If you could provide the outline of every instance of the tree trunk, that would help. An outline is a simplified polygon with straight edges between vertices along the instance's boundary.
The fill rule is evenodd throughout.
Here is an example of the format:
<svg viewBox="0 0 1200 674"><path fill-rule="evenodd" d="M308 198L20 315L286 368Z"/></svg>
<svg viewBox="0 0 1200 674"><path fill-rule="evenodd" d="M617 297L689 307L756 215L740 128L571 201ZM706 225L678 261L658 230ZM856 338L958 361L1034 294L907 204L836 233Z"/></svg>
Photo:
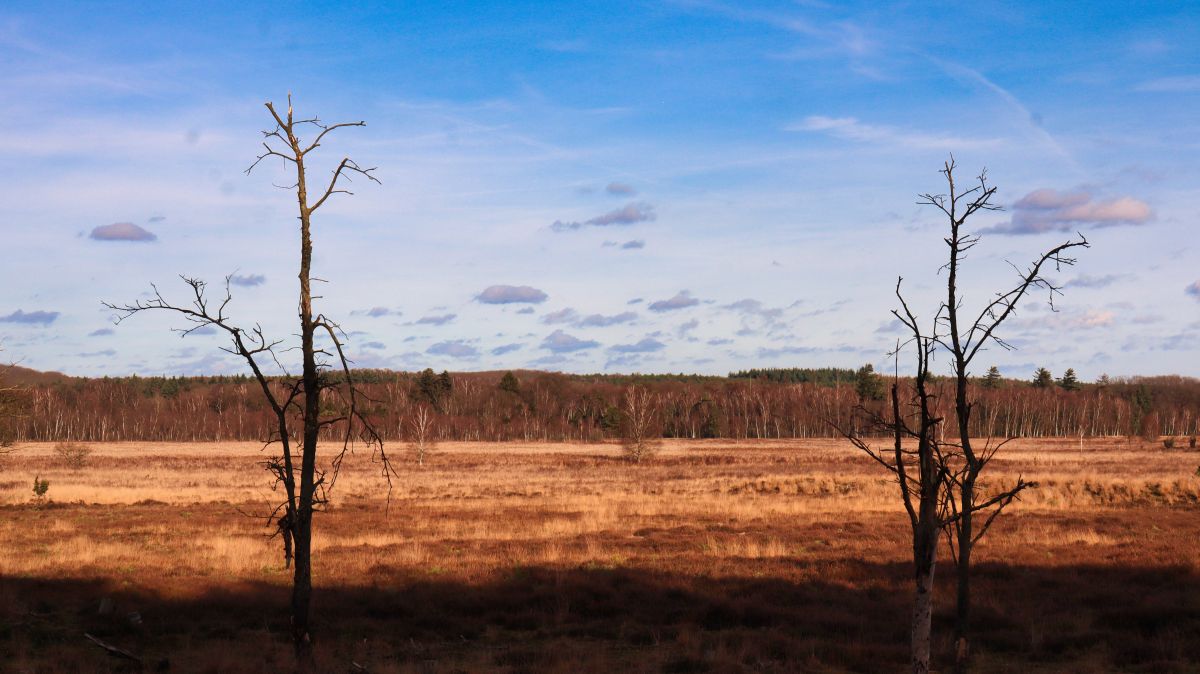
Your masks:
<svg viewBox="0 0 1200 674"><path fill-rule="evenodd" d="M958 530L957 587L955 633L955 670L961 674L969 670L970 644L969 638L970 630L969 619L971 601L970 596L970 580L973 528L973 513L968 506L961 511ZM964 482L961 493L962 503L971 505L973 498L973 480Z"/></svg>
<svg viewBox="0 0 1200 674"><path fill-rule="evenodd" d="M913 674L928 674L930 670L931 650L931 628L934 592L934 579L938 533L936 523L922 522L920 528L914 534L915 590L911 630L911 667Z"/></svg>
<svg viewBox="0 0 1200 674"><path fill-rule="evenodd" d="M314 344L314 327L310 281L312 250L310 227L310 211L307 200L304 164L294 138L289 138L297 149L297 192L301 224L301 262L299 275L300 289L299 317L301 326L303 369L302 375L304 396L303 429L300 485L295 527L295 562L292 601L292 620L294 647L302 664L311 656L310 610L312 565L311 554L312 520L315 490L315 466L319 430L320 392Z"/></svg>

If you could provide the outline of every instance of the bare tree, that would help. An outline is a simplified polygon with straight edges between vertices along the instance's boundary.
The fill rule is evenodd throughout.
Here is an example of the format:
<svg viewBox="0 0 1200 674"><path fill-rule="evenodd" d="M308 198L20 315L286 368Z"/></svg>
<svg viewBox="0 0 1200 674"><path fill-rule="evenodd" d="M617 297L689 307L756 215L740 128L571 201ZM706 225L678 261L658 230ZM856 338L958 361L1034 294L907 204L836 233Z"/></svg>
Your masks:
<svg viewBox="0 0 1200 674"><path fill-rule="evenodd" d="M390 490L393 472L380 436L362 411L363 400L344 351L345 335L338 324L322 314L314 315L311 272L312 254L312 217L334 194L352 194L344 186L355 176L378 183L371 168L363 168L347 156L340 161L314 202L308 192L306 161L331 132L341 128L366 126L364 122L326 124L317 118L296 118L289 94L286 115L281 115L270 101L265 104L275 126L263 132L263 151L246 171L247 175L265 159L274 158L295 171L296 183L283 188L294 191L298 204L300 231L299 304L301 375L291 377L277 356L283 340L270 340L258 325L248 330L233 324L226 312L232 300L228 276L222 297L211 301L204 280L182 277L190 289L189 303L170 303L153 285L153 298L122 305L104 304L116 312L118 322L145 311L161 310L177 314L192 325L179 331L183 336L207 326L223 331L231 343L222 349L245 360L274 415L274 428L268 433L267 446L279 444L280 453L263 463L284 491L284 498L268 517L284 536L285 558L293 556L292 634L297 654L303 663L311 653L310 607L312 586L312 514L327 505L345 456L358 441L365 443L380 462ZM318 437L324 428L340 429L341 448L328 457L329 469L318 467ZM269 377L263 370L273 364L285 373L281 378ZM314 137L304 142L299 134L308 129ZM317 346L318 335L328 340L328 346ZM298 455L293 448L294 438L299 440Z"/></svg>
<svg viewBox="0 0 1200 674"><path fill-rule="evenodd" d="M411 437L410 448L417 458L419 465L423 466L426 454L434 449L435 441L433 434L434 426L434 417L429 406L420 403L416 408L410 421Z"/></svg>
<svg viewBox="0 0 1200 674"><path fill-rule="evenodd" d="M658 401L656 396L644 387L632 385L626 389L623 405L622 432L623 447L626 453L634 463L639 463L657 451L661 443L661 437L658 431Z"/></svg>
<svg viewBox="0 0 1200 674"><path fill-rule="evenodd" d="M876 448L852 426L838 430L856 447L896 476L900 496L911 526L915 593L910 628L911 643L910 662L913 674L926 674L930 671L932 614L938 541L946 520L945 474L946 468L937 431L944 420L934 414L934 395L930 390L930 362L937 348L936 330L930 334L923 332L916 317L910 310L901 293L899 280L895 289L902 308L892 312L903 324L910 336L907 341L898 344L892 355L898 360L904 349L911 346L916 354L916 373L911 397L903 407L900 401L900 383L898 375L894 376L890 392L890 419L861 404L856 410L867 419L861 427L890 434L893 442L891 449Z"/></svg>
<svg viewBox="0 0 1200 674"><path fill-rule="evenodd" d="M960 189L955 182L955 163L952 156L940 171L947 182L948 194L922 194L918 203L935 207L947 218L950 232L944 240L949 248L949 260L941 269L947 271L947 295L937 312L942 334L936 336L937 343L950 353L954 375L957 442L946 445L947 468L945 475L949 513L946 532L957 569L957 592L955 633L957 670L965 672L969 659L970 574L973 548L1001 513L1022 491L1036 485L1020 478L1008 488L986 492L980 488L979 478L986 467L1011 437L997 442L989 437L980 448L973 445L969 426L974 403L970 384L971 366L976 356L991 343L1007 350L1013 348L997 335L997 330L1016 310L1019 302L1029 293L1040 290L1047 293L1051 309L1061 288L1043 275L1043 269L1075 265L1076 259L1066 256L1073 248L1090 246L1082 235L1051 248L1023 270L1016 268L1019 277L1013 286L996 294L974 317L964 314L964 301L959 288L959 275L963 261L980 240L979 235L965 232L964 228L969 218L979 212L1000 210L992 201L997 189L988 183L985 169L970 188ZM973 516L978 513L984 517L977 530Z"/></svg>

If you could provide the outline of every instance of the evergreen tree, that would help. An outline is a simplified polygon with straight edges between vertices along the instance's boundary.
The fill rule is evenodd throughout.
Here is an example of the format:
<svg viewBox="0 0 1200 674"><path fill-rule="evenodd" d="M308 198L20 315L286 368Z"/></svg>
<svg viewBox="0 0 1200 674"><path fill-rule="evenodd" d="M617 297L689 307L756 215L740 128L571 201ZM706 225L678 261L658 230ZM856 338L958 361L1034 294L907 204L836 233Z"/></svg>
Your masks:
<svg viewBox="0 0 1200 674"><path fill-rule="evenodd" d="M1068 368L1058 381L1058 385L1065 390L1070 391L1078 390L1080 387L1076 374L1073 368Z"/></svg>
<svg viewBox="0 0 1200 674"><path fill-rule="evenodd" d="M855 386L856 392L861 400L881 400L884 396L883 387L879 377L875 372L872 365L869 363L861 367L855 374Z"/></svg>
<svg viewBox="0 0 1200 674"><path fill-rule="evenodd" d="M1032 384L1038 388L1047 388L1055 382L1050 371L1043 367L1037 369Z"/></svg>
<svg viewBox="0 0 1200 674"><path fill-rule="evenodd" d="M983 383L984 387L993 389L998 387L1003 378L1000 373L998 367L993 365L989 368L987 373L984 378Z"/></svg>
<svg viewBox="0 0 1200 674"><path fill-rule="evenodd" d="M451 394L453 390L453 384L451 376L449 372L445 370L438 376L437 384L438 398L439 401L448 398Z"/></svg>
<svg viewBox="0 0 1200 674"><path fill-rule="evenodd" d="M520 387L519 380L510 370L503 375L498 386L499 390L508 392L514 394L520 394Z"/></svg>
<svg viewBox="0 0 1200 674"><path fill-rule="evenodd" d="M415 401L424 402L437 406L440 397L439 392L438 379L431 368L427 368L417 375L417 377L410 395Z"/></svg>

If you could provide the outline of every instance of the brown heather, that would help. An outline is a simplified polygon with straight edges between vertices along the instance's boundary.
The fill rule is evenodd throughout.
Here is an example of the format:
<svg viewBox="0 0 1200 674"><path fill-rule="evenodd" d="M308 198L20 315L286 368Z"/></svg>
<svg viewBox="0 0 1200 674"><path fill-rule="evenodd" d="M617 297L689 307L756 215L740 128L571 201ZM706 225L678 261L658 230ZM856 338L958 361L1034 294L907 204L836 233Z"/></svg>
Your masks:
<svg viewBox="0 0 1200 674"><path fill-rule="evenodd" d="M403 463L389 504L369 456L349 460L314 539L316 660L319 671L346 672L357 662L372 672L687 672L902 671L907 663L911 576L910 537L891 482L844 441L667 441L658 455L638 467L623 460L620 445L443 443L422 465ZM289 584L278 542L252 514L262 514L279 499L266 488L258 443L97 443L84 470L65 468L51 443L19 444L0 466L0 670L16 672L130 671L83 638L84 631L142 656L149 669L169 663L171 672L274 672L291 670L294 658L287 625ZM975 553L975 671L1194 671L1200 656L1200 484L1195 452L1161 450L1161 442L1068 439L1014 442L987 476L997 489L1022 475L1040 482L1002 519ZM944 562L938 577L934 662L952 662L953 566ZM34 473L50 480L49 505L31 506L29 484ZM103 617L96 609L107 596L116 609Z"/></svg>

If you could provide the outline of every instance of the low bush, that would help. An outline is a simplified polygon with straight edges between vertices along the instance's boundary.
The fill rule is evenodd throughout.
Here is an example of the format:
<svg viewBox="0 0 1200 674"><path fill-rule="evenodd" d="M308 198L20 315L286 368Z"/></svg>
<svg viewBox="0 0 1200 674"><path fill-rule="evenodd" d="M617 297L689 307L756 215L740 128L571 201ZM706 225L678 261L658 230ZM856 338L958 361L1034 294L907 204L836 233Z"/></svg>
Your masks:
<svg viewBox="0 0 1200 674"><path fill-rule="evenodd" d="M79 469L86 465L87 461L93 450L90 446L82 443L71 441L57 442L54 448L54 452L63 462L68 467L74 469Z"/></svg>

